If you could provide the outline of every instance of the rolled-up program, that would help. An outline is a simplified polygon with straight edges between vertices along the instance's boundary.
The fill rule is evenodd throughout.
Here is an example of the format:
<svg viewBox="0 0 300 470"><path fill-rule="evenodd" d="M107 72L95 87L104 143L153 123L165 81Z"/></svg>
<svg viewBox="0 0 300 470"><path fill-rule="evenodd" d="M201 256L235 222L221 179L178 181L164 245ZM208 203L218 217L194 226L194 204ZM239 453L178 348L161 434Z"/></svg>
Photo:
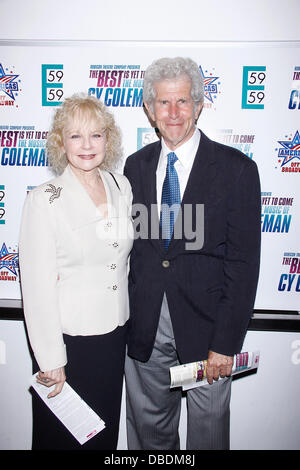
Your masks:
<svg viewBox="0 0 300 470"><path fill-rule="evenodd" d="M170 368L170 373L171 379L170 388L180 387L184 390L186 390L208 384L206 376L207 360L204 360L176 366ZM231 375L235 375L252 369L258 368L260 354L258 350L254 352L244 352L234 355L234 361Z"/></svg>

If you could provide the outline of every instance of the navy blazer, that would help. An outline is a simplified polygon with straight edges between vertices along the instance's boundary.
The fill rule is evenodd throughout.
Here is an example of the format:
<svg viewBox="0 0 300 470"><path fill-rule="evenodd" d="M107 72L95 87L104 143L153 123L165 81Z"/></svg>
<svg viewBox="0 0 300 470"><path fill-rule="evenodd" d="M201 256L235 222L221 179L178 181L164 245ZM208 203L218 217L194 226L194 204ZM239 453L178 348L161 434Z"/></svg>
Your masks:
<svg viewBox="0 0 300 470"><path fill-rule="evenodd" d="M153 349L163 296L166 292L178 354L182 363L206 359L209 349L228 356L240 352L253 309L259 272L261 202L260 185L257 167L254 161L235 149L210 140L201 132L200 143L182 200L182 211L186 205L204 204L204 242L202 248L188 249L185 242L189 242L184 233L180 239L172 239L168 251L164 250L161 239L150 239L151 225L156 218L150 216L151 204L156 204L156 171L161 149L160 141L150 144L129 157L126 162L124 172L132 185L134 210L136 204L143 204L149 209L149 217L144 219L136 214L136 230L145 232L148 224L149 238L136 237L131 254L129 279L130 323L128 346L128 354L139 361L147 361Z"/></svg>

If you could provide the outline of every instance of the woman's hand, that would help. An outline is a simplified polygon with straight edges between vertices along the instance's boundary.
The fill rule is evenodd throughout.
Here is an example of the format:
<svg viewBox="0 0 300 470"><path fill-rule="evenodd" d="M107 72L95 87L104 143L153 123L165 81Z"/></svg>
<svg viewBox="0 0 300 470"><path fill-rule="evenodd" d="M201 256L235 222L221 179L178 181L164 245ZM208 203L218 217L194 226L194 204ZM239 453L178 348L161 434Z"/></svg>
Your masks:
<svg viewBox="0 0 300 470"><path fill-rule="evenodd" d="M49 371L44 372L40 371L37 375L37 382L48 387L55 385L55 387L52 392L51 391L48 395L48 399L49 398L53 397L60 393L66 380L65 372L64 367L62 367Z"/></svg>

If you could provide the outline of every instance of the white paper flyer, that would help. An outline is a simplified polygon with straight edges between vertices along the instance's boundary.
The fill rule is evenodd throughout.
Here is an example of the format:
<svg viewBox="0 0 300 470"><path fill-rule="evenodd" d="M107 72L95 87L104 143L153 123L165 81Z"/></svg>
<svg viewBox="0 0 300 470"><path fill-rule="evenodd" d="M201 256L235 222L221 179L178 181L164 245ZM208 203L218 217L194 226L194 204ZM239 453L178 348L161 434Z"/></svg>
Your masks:
<svg viewBox="0 0 300 470"><path fill-rule="evenodd" d="M105 423L81 398L70 386L66 381L61 392L57 395L55 397L47 398L47 395L53 390L54 386L50 387L49 388L36 382L36 374L34 374L31 379L31 385L48 407L64 425L78 441L81 445L93 437L105 428Z"/></svg>

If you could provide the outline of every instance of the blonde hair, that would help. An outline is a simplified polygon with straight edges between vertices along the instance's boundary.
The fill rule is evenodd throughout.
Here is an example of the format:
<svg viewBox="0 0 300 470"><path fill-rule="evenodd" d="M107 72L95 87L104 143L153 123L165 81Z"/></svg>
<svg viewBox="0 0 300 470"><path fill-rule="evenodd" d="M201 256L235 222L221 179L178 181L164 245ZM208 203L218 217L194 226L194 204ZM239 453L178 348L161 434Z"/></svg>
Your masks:
<svg viewBox="0 0 300 470"><path fill-rule="evenodd" d="M54 172L60 174L67 166L68 162L64 147L63 133L70 119L79 118L82 123L93 119L101 123L101 128L105 130L107 143L106 144L106 152L104 160L100 166L102 169L113 170L116 168L123 155L121 143L121 131L115 122L114 117L107 109L105 105L94 97L84 94L75 94L65 100L55 113L50 130L48 134L47 143L47 149L48 161Z"/></svg>

